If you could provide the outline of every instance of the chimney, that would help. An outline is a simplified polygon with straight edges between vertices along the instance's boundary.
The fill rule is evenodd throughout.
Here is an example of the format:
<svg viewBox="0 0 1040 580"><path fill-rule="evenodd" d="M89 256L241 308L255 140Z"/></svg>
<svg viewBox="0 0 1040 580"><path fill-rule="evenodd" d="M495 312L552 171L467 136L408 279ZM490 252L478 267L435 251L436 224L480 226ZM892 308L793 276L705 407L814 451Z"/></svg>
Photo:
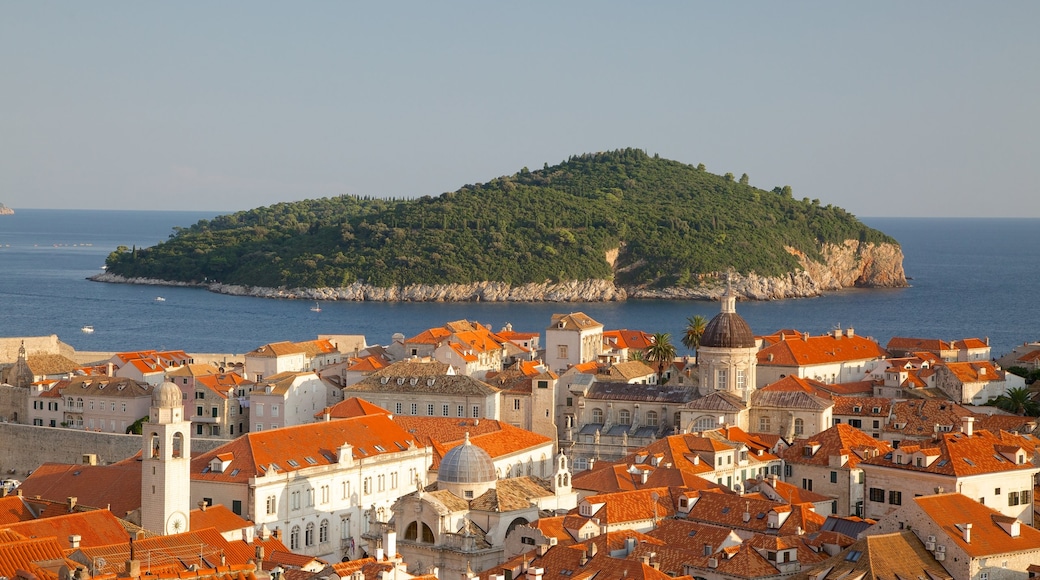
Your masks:
<svg viewBox="0 0 1040 580"><path fill-rule="evenodd" d="M106 371L106 375L110 377L114 375L114 367L113 363L109 362L107 365Z"/></svg>
<svg viewBox="0 0 1040 580"><path fill-rule="evenodd" d="M967 523L962 526L963 534L963 538L964 542L970 544L971 540L971 533L972 523Z"/></svg>
<svg viewBox="0 0 1040 580"><path fill-rule="evenodd" d="M204 512L206 511L208 504L209 503L204 500L200 500L198 503L199 509Z"/></svg>
<svg viewBox="0 0 1040 580"><path fill-rule="evenodd" d="M328 423L331 419L331 410L328 406L323 409L323 421Z"/></svg>
<svg viewBox="0 0 1040 580"><path fill-rule="evenodd" d="M590 547L589 552L590 557L595 557L598 551L598 547L597 544L593 543Z"/></svg>
<svg viewBox="0 0 1040 580"><path fill-rule="evenodd" d="M73 534L68 537L69 545L70 543L70 548L75 549L79 549L81 540L82 539L80 535L76 534Z"/></svg>
<svg viewBox="0 0 1040 580"><path fill-rule="evenodd" d="M544 573L544 569L540 567L534 567L529 570L529 575L533 576L533 580L542 580L543 575Z"/></svg>
<svg viewBox="0 0 1040 580"><path fill-rule="evenodd" d="M579 566L584 566L588 563L589 559L588 550L587 548L582 548L582 555L579 561Z"/></svg>
<svg viewBox="0 0 1040 580"><path fill-rule="evenodd" d="M384 539L383 543L385 548L387 558L395 558L397 554L396 541L396 531L388 530L384 535Z"/></svg>
<svg viewBox="0 0 1040 580"><path fill-rule="evenodd" d="M69 496L71 497L67 497L67 506L68 512L72 513L77 503L78 498L74 496Z"/></svg>
<svg viewBox="0 0 1040 580"><path fill-rule="evenodd" d="M848 338L853 338L854 336L854 329L850 327L851 328L848 328L846 333Z"/></svg>
<svg viewBox="0 0 1040 580"><path fill-rule="evenodd" d="M644 469L645 470L641 470L641 482L642 484L646 484L648 479L648 471Z"/></svg>
<svg viewBox="0 0 1040 580"><path fill-rule="evenodd" d="M973 424L975 419L971 415L966 417L962 417L962 432L969 437L973 435Z"/></svg>

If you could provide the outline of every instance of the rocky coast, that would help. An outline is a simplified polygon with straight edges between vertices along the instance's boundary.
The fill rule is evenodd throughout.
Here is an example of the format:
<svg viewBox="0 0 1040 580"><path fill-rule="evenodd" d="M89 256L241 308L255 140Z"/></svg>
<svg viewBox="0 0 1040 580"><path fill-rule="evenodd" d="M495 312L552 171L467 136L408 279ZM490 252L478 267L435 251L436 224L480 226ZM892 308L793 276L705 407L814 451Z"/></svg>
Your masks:
<svg viewBox="0 0 1040 580"><path fill-rule="evenodd" d="M706 275L698 286L685 288L620 287L608 280L595 280L531 283L514 286L503 282L486 281L468 284L442 284L377 287L361 283L335 288L271 288L215 283L189 283L140 278L126 278L105 272L89 278L101 282L193 287L200 287L221 294L288 299L359 301L457 302L474 301L501 302L604 302L637 299L716 300L725 290L724 273L717 272ZM896 244L864 244L856 240L847 240L842 244L826 244L821 251L823 261L812 260L791 247L786 249L800 260L800 270L776 277L731 274L728 282L739 297L755 300L771 300L820 296L824 292L854 287L905 287L907 282L903 267L903 253Z"/></svg>

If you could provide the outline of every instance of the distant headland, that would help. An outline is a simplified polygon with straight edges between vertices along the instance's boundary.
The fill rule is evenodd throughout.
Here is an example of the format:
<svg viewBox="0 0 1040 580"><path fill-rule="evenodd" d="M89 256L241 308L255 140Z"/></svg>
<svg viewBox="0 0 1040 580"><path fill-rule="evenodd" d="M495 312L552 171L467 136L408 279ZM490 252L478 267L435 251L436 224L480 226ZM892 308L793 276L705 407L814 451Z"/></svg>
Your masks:
<svg viewBox="0 0 1040 580"><path fill-rule="evenodd" d="M2 203L0 203L0 215L12 215L15 213L13 209L9 208Z"/></svg>
<svg viewBox="0 0 1040 580"><path fill-rule="evenodd" d="M413 301L611 301L632 298L717 298L729 283L743 297L763 300L810 296L847 287L904 287L906 283L898 241L869 227L844 210L816 199L796 199L789 185L763 190L750 185L748 175L713 175L703 166L667 160L635 148L573 156L560 164L498 177L434 197L388 199L348 196L284 203L218 217L178 229L168 240L149 248L118 247L106 260L107 272L92 279L110 282L169 283L206 287L219 292L314 299Z"/></svg>

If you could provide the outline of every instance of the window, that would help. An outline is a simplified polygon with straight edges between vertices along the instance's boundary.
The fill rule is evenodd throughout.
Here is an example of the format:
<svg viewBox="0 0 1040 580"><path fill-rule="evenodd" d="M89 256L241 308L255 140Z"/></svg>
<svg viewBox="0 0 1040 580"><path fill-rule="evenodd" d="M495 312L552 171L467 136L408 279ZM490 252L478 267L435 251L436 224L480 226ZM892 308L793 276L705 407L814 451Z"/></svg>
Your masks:
<svg viewBox="0 0 1040 580"><path fill-rule="evenodd" d="M301 506L300 501L300 491L292 491L290 494L290 506L292 510L299 510Z"/></svg>
<svg viewBox="0 0 1040 580"><path fill-rule="evenodd" d="M623 409L619 411L618 419L619 417L619 424L624 425L632 425L631 413L629 410Z"/></svg>
<svg viewBox="0 0 1040 580"><path fill-rule="evenodd" d="M398 401L395 405L395 413L399 415L403 413L403 403L399 402Z"/></svg>
<svg viewBox="0 0 1040 580"><path fill-rule="evenodd" d="M885 497L885 493L883 489L877 488L870 488L869 493L869 500L873 502L884 503Z"/></svg>
<svg viewBox="0 0 1040 580"><path fill-rule="evenodd" d="M571 407L573 406L573 398L571 397L567 397L566 400L566 406Z"/></svg>
<svg viewBox="0 0 1040 580"><path fill-rule="evenodd" d="M812 491L813 485L813 480L809 478L803 478L802 481L802 488L806 490Z"/></svg>
<svg viewBox="0 0 1040 580"><path fill-rule="evenodd" d="M278 417L279 415L279 405L272 404L271 409L271 417Z"/></svg>
<svg viewBox="0 0 1040 580"><path fill-rule="evenodd" d="M474 405L473 407L472 405L472 418L479 418L480 414L479 413L479 407L478 405Z"/></svg>
<svg viewBox="0 0 1040 580"><path fill-rule="evenodd" d="M1008 506L1015 506L1019 505L1020 498L1018 492L1014 491L1008 493Z"/></svg>
<svg viewBox="0 0 1040 580"><path fill-rule="evenodd" d="M442 416L447 417L449 416L449 405L447 404L443 404L442 407Z"/></svg>
<svg viewBox="0 0 1040 580"><path fill-rule="evenodd" d="M264 406L261 402L256 405L256 415L261 418L264 414Z"/></svg>
<svg viewBox="0 0 1040 580"><path fill-rule="evenodd" d="M329 490L329 485L325 485L320 488L321 492L321 503L325 504L329 502L330 497Z"/></svg>
<svg viewBox="0 0 1040 580"><path fill-rule="evenodd" d="M219 412L218 407L212 407L211 410L211 416L215 418L219 416Z"/></svg>
<svg viewBox="0 0 1040 580"><path fill-rule="evenodd" d="M889 504L894 505L901 505L901 491L889 490Z"/></svg>
<svg viewBox="0 0 1040 580"><path fill-rule="evenodd" d="M647 426L655 427L658 426L658 414L653 411L648 411L645 416L645 422Z"/></svg>
<svg viewBox="0 0 1040 580"><path fill-rule="evenodd" d="M849 425L856 428L861 428L862 426L862 420L860 419L850 419L849 421Z"/></svg>
<svg viewBox="0 0 1040 580"><path fill-rule="evenodd" d="M998 495L997 496L1001 495L1001 489L1000 487L996 487L994 491L994 495Z"/></svg>
<svg viewBox="0 0 1040 580"><path fill-rule="evenodd" d="M325 543L329 541L329 524L328 520L322 520L319 527L319 543Z"/></svg>
<svg viewBox="0 0 1040 580"><path fill-rule="evenodd" d="M418 409L417 403L411 403L410 408L410 414L413 415L417 415Z"/></svg>
<svg viewBox="0 0 1040 580"><path fill-rule="evenodd" d="M365 477L363 481L363 493L366 495L370 494L372 489L372 477Z"/></svg>
<svg viewBox="0 0 1040 580"><path fill-rule="evenodd" d="M465 415L464 410L464 406L462 405L458 405L457 410L457 417L464 417Z"/></svg>
<svg viewBox="0 0 1040 580"><path fill-rule="evenodd" d="M203 407L201 406L197 406L196 411L196 416L200 416L199 417L203 416Z"/></svg>
<svg viewBox="0 0 1040 580"><path fill-rule="evenodd" d="M793 470L792 465L788 464L784 464L784 476L787 477L791 477L793 474Z"/></svg>
<svg viewBox="0 0 1040 580"><path fill-rule="evenodd" d="M771 418L767 416L762 416L759 420L759 431L766 433L770 432L771 428Z"/></svg>
<svg viewBox="0 0 1040 580"><path fill-rule="evenodd" d="M241 500L232 500L232 512L237 515L242 515L242 504Z"/></svg>
<svg viewBox="0 0 1040 580"><path fill-rule="evenodd" d="M1022 505L1029 505L1031 501L1031 490L1022 490L1020 493L1020 501Z"/></svg>
<svg viewBox="0 0 1040 580"><path fill-rule="evenodd" d="M520 410L521 406L521 402L520 399L514 399L513 404L514 410Z"/></svg>
<svg viewBox="0 0 1040 580"><path fill-rule="evenodd" d="M432 416L436 413L434 411L436 405L432 404L428 404L427 407L427 416Z"/></svg>
<svg viewBox="0 0 1040 580"><path fill-rule="evenodd" d="M300 548L300 530L299 526L292 526L290 534L290 549L296 550Z"/></svg>
<svg viewBox="0 0 1040 580"><path fill-rule="evenodd" d="M305 546L312 546L314 543L314 535L315 527L313 522L306 524L305 535Z"/></svg>
<svg viewBox="0 0 1040 580"><path fill-rule="evenodd" d="M276 513L276 497L272 495L267 497L266 502L266 513L270 515Z"/></svg>
<svg viewBox="0 0 1040 580"><path fill-rule="evenodd" d="M746 380L747 378L745 369L738 369L735 371L736 387L738 390L742 390L746 388Z"/></svg>
<svg viewBox="0 0 1040 580"><path fill-rule="evenodd" d="M833 483L837 483L838 479L836 471L831 471L830 474L830 482Z"/></svg>
<svg viewBox="0 0 1040 580"><path fill-rule="evenodd" d="M557 348L557 358L564 359L568 359L568 345L559 345Z"/></svg>
<svg viewBox="0 0 1040 580"><path fill-rule="evenodd" d="M880 421L878 420L873 420L872 424L874 429L878 429L880 426Z"/></svg>
<svg viewBox="0 0 1040 580"><path fill-rule="evenodd" d="M201 424L197 424L196 427L196 434L201 436L202 434L203 436L203 425Z"/></svg>
<svg viewBox="0 0 1040 580"><path fill-rule="evenodd" d="M536 387L540 389L547 389L548 387L548 381L543 380L539 380L536 384Z"/></svg>
<svg viewBox="0 0 1040 580"><path fill-rule="evenodd" d="M716 390L727 390L727 369L717 369L716 372Z"/></svg>
<svg viewBox="0 0 1040 580"><path fill-rule="evenodd" d="M603 410L599 408L593 408L592 411L592 424L604 424L603 417Z"/></svg>
<svg viewBox="0 0 1040 580"><path fill-rule="evenodd" d="M804 420L800 418L796 418L794 421L794 434L797 436L804 434Z"/></svg>

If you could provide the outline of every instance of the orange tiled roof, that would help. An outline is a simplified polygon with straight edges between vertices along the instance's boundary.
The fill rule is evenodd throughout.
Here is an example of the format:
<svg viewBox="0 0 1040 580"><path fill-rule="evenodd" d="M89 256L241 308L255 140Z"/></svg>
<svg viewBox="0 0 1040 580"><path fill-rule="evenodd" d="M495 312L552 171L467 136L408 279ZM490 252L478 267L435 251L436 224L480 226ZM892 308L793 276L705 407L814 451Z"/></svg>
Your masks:
<svg viewBox="0 0 1040 580"><path fill-rule="evenodd" d="M831 398L831 393L826 387L825 383L812 379L799 377L794 375L789 375L760 389L760 391L777 392L800 392L824 398Z"/></svg>
<svg viewBox="0 0 1040 580"><path fill-rule="evenodd" d="M949 370L963 383L971 383L987 381L1001 381L1005 380L1005 374L1003 370L999 370L992 362L986 361L977 361L973 362L949 362L942 364Z"/></svg>
<svg viewBox="0 0 1040 580"><path fill-rule="evenodd" d="M593 516L599 519L602 524L609 524L666 518L674 514L674 505L668 488L647 488L639 490L626 491L590 496L585 498L581 503L596 504L605 504L597 510ZM577 514L580 508L574 508L570 513Z"/></svg>
<svg viewBox="0 0 1040 580"><path fill-rule="evenodd" d="M798 439L780 455L789 463L825 466L830 464L830 457L834 455L847 455L847 460L841 467L850 469L854 468L864 459L876 455L883 456L893 449L889 442L873 438L860 430L843 423L827 429L810 438ZM810 455L806 455L805 447L813 443L819 444L819 448Z"/></svg>
<svg viewBox="0 0 1040 580"><path fill-rule="evenodd" d="M984 430L975 430L972 436L961 433L939 433L927 446L905 445L887 455L865 459L863 463L871 465L961 477L973 475L1037 469L1029 460L1040 443L1036 438L1021 436L1005 432L994 434ZM1026 462L1019 463L1001 453L1005 445L1014 450L1021 449L1025 452ZM930 464L919 467L909 459L919 451L935 458ZM903 456L903 463L898 463L899 456Z"/></svg>
<svg viewBox="0 0 1040 580"><path fill-rule="evenodd" d="M217 448L192 459L192 478L198 480L234 482L246 482L252 477L263 476L272 464L280 472L287 472L317 465L332 465L338 463L336 450L345 444L351 444L354 460L403 451L413 444L422 448L423 444L392 421L387 414L375 414L332 421L300 425L265 431L247 433ZM210 471L209 465L214 456L231 452L235 457L223 472Z"/></svg>
<svg viewBox="0 0 1040 580"><path fill-rule="evenodd" d="M33 519L36 517L30 509L22 496L14 495L0 498L0 526Z"/></svg>
<svg viewBox="0 0 1040 580"><path fill-rule="evenodd" d="M276 358L282 356L297 354L305 354L305 350L296 344L288 341L272 343L263 345L245 355L249 357L264 358Z"/></svg>
<svg viewBox="0 0 1040 580"><path fill-rule="evenodd" d="M17 578L19 570L34 571L38 569L35 563L43 561L64 561L65 556L64 551L56 538L50 537L46 538L35 538L0 544L0 576L10 578Z"/></svg>
<svg viewBox="0 0 1040 580"><path fill-rule="evenodd" d="M191 510L189 520L191 530L200 530L208 528L213 528L222 533L252 527L252 523L233 512L221 503L207 507Z"/></svg>
<svg viewBox="0 0 1040 580"><path fill-rule="evenodd" d="M45 463L34 471L22 484L20 488L26 497L38 496L57 502L65 502L68 497L75 496L80 505L101 508L107 507L116 516L123 516L141 507L141 465L137 461L102 466L70 464Z"/></svg>
<svg viewBox="0 0 1040 580"><path fill-rule="evenodd" d="M834 397L834 402L833 415L851 415L869 417L887 417L891 411L892 403L891 399L878 397Z"/></svg>
<svg viewBox="0 0 1040 580"><path fill-rule="evenodd" d="M998 512L958 492L913 498L920 508L945 532L949 539L968 554L974 558L1017 552L1028 550L1033 551L1040 550L1040 531L1023 523L1019 524L1019 537L1013 537L999 525L1005 517ZM962 529L958 526L966 523L972 523L970 543L964 541Z"/></svg>
<svg viewBox="0 0 1040 580"><path fill-rule="evenodd" d="M937 339L902 337L892 337L886 345L887 350L910 351L921 351L934 352L952 350L950 343Z"/></svg>
<svg viewBox="0 0 1040 580"><path fill-rule="evenodd" d="M328 409L331 418L337 419L376 414L390 414L389 411L358 397L350 397L329 408ZM316 417L322 417L326 411L324 410L314 415Z"/></svg>
<svg viewBox="0 0 1040 580"><path fill-rule="evenodd" d="M54 538L66 549L72 549L68 538L72 535L80 535L80 547L97 546L127 542L130 537L122 521L106 510L94 510L90 511L70 513L45 517L10 525L9 529L30 538Z"/></svg>
<svg viewBox="0 0 1040 580"><path fill-rule="evenodd" d="M860 360L871 360L883 358L887 353L873 340L858 336L851 337L844 335L836 338L833 334L818 336L803 336L799 338L788 338L760 350L757 355L759 365L789 367L818 365Z"/></svg>

